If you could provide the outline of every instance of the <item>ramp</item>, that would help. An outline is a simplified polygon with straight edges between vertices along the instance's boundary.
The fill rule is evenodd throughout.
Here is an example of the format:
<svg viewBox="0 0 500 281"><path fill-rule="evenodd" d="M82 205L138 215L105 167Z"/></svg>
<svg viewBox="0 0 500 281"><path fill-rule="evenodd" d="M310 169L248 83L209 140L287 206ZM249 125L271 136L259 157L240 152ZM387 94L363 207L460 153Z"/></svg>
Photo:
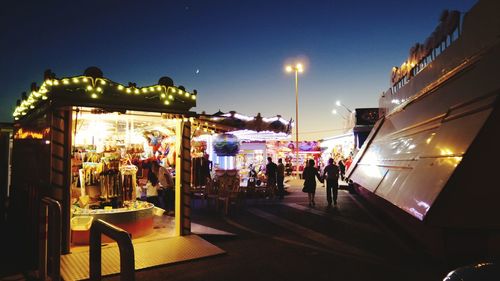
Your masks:
<svg viewBox="0 0 500 281"><path fill-rule="evenodd" d="M135 269L138 270L156 266L170 264L223 254L226 252L196 235L185 236L173 237L138 243L134 243L135 259ZM89 279L89 251L78 251L61 257L61 276L65 281L75 280ZM116 274L120 272L120 266L119 249L115 242L102 247L102 276Z"/></svg>

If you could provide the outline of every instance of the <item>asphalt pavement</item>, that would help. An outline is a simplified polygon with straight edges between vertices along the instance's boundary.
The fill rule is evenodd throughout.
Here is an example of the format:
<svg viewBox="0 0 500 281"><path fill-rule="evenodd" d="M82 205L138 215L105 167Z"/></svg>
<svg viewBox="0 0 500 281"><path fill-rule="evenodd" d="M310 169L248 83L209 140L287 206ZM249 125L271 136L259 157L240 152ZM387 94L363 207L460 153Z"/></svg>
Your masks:
<svg viewBox="0 0 500 281"><path fill-rule="evenodd" d="M233 233L237 235L203 235L202 237L226 251L224 255L176 264L167 265L143 270L136 272L136 280L271 280L276 281L287 280L441 280L450 269L423 253L418 245L402 232L397 229L360 197L345 190L339 190L338 206L334 208L327 208L325 188L318 182L315 207L308 207L307 195L301 191L303 181L292 178L288 183L287 194L284 200L265 198L247 199L243 205L231 207L229 215L224 215L222 211L203 205L198 199L192 202L192 222ZM119 280L119 276L110 276L104 280Z"/></svg>

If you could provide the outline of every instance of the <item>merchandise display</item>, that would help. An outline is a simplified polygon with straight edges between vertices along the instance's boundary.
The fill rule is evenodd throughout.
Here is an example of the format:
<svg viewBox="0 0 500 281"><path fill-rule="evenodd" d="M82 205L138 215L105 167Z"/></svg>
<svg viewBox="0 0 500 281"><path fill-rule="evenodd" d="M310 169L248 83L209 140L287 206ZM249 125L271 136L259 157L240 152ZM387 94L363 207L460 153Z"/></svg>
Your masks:
<svg viewBox="0 0 500 281"><path fill-rule="evenodd" d="M74 110L73 153L71 158L73 175L72 184L72 203L71 213L75 222L72 226L72 244L84 244L88 242L88 230L77 223L83 221L82 217L90 216L94 219L100 218L126 229L136 237L147 235L153 231L153 209L159 201L144 202L139 200L149 200L145 193L147 186L154 189L159 189L159 183L152 178L150 173L154 173L153 161L168 166L175 166L175 121L164 118L159 114L140 112L131 112L127 114L99 112L91 108L78 108ZM165 170L173 170L169 167L165 167Z"/></svg>

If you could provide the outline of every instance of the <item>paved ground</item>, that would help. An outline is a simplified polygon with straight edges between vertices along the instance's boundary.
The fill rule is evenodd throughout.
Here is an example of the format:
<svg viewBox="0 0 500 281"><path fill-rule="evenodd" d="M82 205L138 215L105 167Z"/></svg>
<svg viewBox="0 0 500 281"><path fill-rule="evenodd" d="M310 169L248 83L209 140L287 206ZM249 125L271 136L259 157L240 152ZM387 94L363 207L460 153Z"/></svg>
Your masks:
<svg viewBox="0 0 500 281"><path fill-rule="evenodd" d="M368 203L344 190L339 191L338 208L326 209L325 188L318 184L316 198L316 206L312 208L308 207L307 196L301 191L302 181L292 180L288 189L289 193L284 200L261 199L248 200L242 208L232 208L229 216L224 216L222 212L204 206L197 200L193 202L193 222L236 234L235 236L219 235L205 235L204 238L227 252L225 255L143 270L136 272L136 280L271 280L275 281L308 280L442 280L449 268L433 260L420 251L419 246L376 213ZM0 280L27 280L22 274L15 274L16 269L10 266L7 258L2 264L10 274ZM3 246L3 257L8 257L11 252ZM104 280L119 280L119 276L111 276Z"/></svg>
<svg viewBox="0 0 500 281"><path fill-rule="evenodd" d="M201 206L199 201L194 202L193 218L194 222L237 234L236 236L213 235L203 237L228 252L226 255L139 271L136 275L137 280L286 280L434 280L441 280L448 270L445 266L433 261L419 250L417 246L403 234L393 229L380 217L373 215L369 205L360 198L345 191L340 191L338 208L327 209L324 188L319 184L317 189L316 204L315 208L309 208L306 195L301 192L301 182L292 180L288 195L283 201L269 199L249 200L243 208L231 210L231 215L225 216L220 212ZM105 278L107 280L119 280L119 276Z"/></svg>

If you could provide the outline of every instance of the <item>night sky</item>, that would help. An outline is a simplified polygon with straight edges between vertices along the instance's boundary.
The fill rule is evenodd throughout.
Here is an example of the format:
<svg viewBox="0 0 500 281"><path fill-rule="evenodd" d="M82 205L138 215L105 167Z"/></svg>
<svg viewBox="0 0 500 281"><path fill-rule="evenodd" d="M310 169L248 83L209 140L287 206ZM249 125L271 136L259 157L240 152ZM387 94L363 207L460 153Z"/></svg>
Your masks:
<svg viewBox="0 0 500 281"><path fill-rule="evenodd" d="M401 64L407 57L409 48L416 42L423 42L437 26L439 15L445 8L466 12L476 0L435 0L415 1L393 0L338 0L334 1L284 0L220 1L216 0L134 1L103 0L99 1L9 1L3 2L0 14L0 80L4 86L0 94L0 122L11 122L15 102L23 91L28 91L31 82L42 83L44 69L51 69L59 77L80 75L89 66L99 66L107 78L122 83L135 82L139 86L156 84L161 76L170 76L176 85L184 85L188 91L198 89L197 112L236 111L248 115L255 115L259 112L264 116L282 115L286 119L295 118L294 76L284 73L284 63L301 57L306 69L299 79L299 134L301 139L312 140L339 134L343 118L331 113L337 99L350 108L377 107L379 94L389 88L389 74L392 66ZM347 111L337 108L341 114Z"/></svg>

